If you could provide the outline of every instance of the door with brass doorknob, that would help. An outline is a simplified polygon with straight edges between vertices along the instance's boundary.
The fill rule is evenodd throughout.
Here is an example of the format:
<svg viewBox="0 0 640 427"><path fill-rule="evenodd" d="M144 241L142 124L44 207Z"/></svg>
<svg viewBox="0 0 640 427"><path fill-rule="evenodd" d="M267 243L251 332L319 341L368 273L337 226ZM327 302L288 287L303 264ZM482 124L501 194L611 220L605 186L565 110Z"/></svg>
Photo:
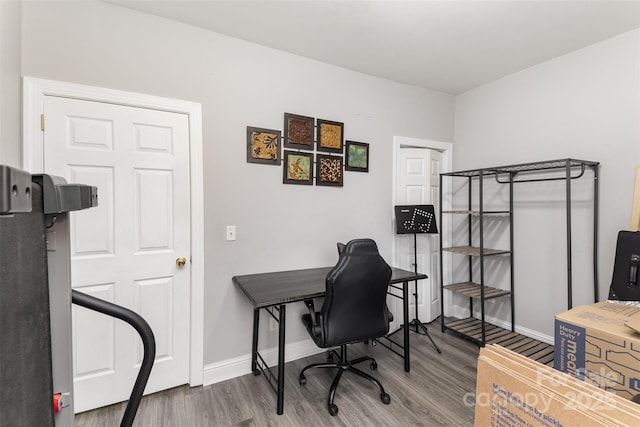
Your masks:
<svg viewBox="0 0 640 427"><path fill-rule="evenodd" d="M80 182L98 187L100 202L93 212L71 214L71 272L73 289L130 308L144 318L151 327L156 338L156 358L151 375L145 389L145 395L189 382L190 354L190 249L189 118L185 114L63 97L44 96L46 127L44 133L44 172L64 177L70 182ZM79 412L128 400L142 358L142 344L135 340L135 332L85 308L74 306L73 322L74 374L74 409Z"/></svg>

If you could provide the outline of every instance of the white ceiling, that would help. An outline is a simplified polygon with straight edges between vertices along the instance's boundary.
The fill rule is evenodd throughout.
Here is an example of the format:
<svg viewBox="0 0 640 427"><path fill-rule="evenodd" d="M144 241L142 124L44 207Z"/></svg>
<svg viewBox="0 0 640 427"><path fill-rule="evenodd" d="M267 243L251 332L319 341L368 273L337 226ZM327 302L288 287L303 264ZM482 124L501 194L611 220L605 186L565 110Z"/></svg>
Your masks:
<svg viewBox="0 0 640 427"><path fill-rule="evenodd" d="M234 0L104 0L111 3L204 28L213 31L372 75L421 87L457 94L550 59L631 30L640 26L640 0L615 1L519 0L490 1L486 0L463 1L453 0L393 0L381 1L359 0Z"/></svg>

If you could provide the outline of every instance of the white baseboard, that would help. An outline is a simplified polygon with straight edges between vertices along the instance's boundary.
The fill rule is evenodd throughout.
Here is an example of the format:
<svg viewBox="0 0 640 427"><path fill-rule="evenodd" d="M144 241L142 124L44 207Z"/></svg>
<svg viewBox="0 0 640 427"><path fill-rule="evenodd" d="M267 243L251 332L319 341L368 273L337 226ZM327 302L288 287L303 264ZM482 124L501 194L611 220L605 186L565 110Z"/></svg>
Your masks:
<svg viewBox="0 0 640 427"><path fill-rule="evenodd" d="M540 341L553 345L554 343L554 337L541 333L537 331L520 326L516 324L515 327L515 332ZM511 323L491 316L485 316L486 321L494 325L507 329L511 329ZM465 308L457 306L452 307L453 316L461 319L469 317L469 311Z"/></svg>
<svg viewBox="0 0 640 427"><path fill-rule="evenodd" d="M210 385L250 373L251 355L247 354L242 356L206 365L204 368L204 375L203 386ZM285 345L285 362L291 361L323 352L325 349L318 348L311 339ZM546 343L554 345L554 337L546 335L533 330L516 325L515 331L519 333ZM260 353L269 367L277 364L277 348L273 347L268 349L261 350ZM485 317L488 322L506 329L510 329L510 323L497 318L489 317ZM468 310L454 305L452 314L456 317L461 318L468 317Z"/></svg>
<svg viewBox="0 0 640 427"><path fill-rule="evenodd" d="M205 365L203 386L206 386L251 373L251 355L247 354L239 357ZM285 345L285 363L291 361L310 356L326 350L317 347L311 339ZM277 363L277 348L273 347L259 351L268 366L275 366Z"/></svg>

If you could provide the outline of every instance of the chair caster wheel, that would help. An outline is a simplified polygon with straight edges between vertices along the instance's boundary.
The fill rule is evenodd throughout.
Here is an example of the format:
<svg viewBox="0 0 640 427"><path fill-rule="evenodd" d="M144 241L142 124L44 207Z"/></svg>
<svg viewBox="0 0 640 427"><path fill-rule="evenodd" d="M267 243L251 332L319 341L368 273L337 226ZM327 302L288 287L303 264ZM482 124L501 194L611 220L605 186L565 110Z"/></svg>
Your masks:
<svg viewBox="0 0 640 427"><path fill-rule="evenodd" d="M373 370L377 370L377 363L376 361L372 361L370 365L370 369Z"/></svg>
<svg viewBox="0 0 640 427"><path fill-rule="evenodd" d="M299 378L299 384L301 385L305 385L307 382L307 380L305 376L304 375L300 375Z"/></svg>
<svg viewBox="0 0 640 427"><path fill-rule="evenodd" d="M331 404L329 405L328 406L328 412L329 412L331 416L336 416L338 413L338 408L335 404Z"/></svg>
<svg viewBox="0 0 640 427"><path fill-rule="evenodd" d="M388 405L390 402L390 396L388 394L384 393L379 397L381 397L381 401L386 405Z"/></svg>
<svg viewBox="0 0 640 427"><path fill-rule="evenodd" d="M377 346L377 340L372 340L371 342L371 346L373 347Z"/></svg>

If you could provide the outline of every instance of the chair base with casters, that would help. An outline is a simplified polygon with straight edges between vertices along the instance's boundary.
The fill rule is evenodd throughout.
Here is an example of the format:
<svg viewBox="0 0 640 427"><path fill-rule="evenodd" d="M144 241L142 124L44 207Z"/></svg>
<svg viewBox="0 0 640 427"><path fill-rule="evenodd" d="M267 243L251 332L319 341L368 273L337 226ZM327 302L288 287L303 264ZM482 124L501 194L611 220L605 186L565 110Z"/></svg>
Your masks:
<svg viewBox="0 0 640 427"><path fill-rule="evenodd" d="M341 345L339 353L333 349L329 351L327 363L314 363L303 368L299 375L299 383L304 386L307 380L304 374L308 369L315 368L328 368L339 369L330 386L327 406L329 414L335 417L338 412L338 408L334 403L336 391L343 374L348 371L353 373L372 382L377 388L380 394L381 401L385 404L390 404L390 396L385 391L382 385L377 379L355 367L355 365L365 362L370 362L370 367L373 371L377 369L377 364L374 358L366 356L357 358L352 360L347 360L347 350L346 345Z"/></svg>

